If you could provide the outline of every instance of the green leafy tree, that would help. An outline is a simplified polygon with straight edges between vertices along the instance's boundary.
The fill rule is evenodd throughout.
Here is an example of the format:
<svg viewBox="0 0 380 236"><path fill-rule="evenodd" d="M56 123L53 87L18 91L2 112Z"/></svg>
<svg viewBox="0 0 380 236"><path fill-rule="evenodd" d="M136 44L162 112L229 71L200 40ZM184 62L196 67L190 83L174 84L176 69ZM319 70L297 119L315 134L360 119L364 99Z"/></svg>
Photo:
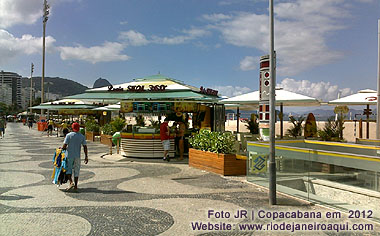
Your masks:
<svg viewBox="0 0 380 236"><path fill-rule="evenodd" d="M8 105L4 103L0 103L0 114L4 115L8 115L12 114L14 115L20 112L22 112L22 107L18 105L16 104L18 103L13 103L12 105Z"/></svg>
<svg viewBox="0 0 380 236"><path fill-rule="evenodd" d="M115 132L119 132L124 128L126 124L126 120L124 118L116 117L109 123L112 125L114 133Z"/></svg>
<svg viewBox="0 0 380 236"><path fill-rule="evenodd" d="M98 124L93 116L88 116L85 121L85 123L86 131L93 132L99 132L100 128L99 124Z"/></svg>
<svg viewBox="0 0 380 236"><path fill-rule="evenodd" d="M105 124L101 129L103 134L108 135L112 135L114 134L114 130L113 126L109 123Z"/></svg>

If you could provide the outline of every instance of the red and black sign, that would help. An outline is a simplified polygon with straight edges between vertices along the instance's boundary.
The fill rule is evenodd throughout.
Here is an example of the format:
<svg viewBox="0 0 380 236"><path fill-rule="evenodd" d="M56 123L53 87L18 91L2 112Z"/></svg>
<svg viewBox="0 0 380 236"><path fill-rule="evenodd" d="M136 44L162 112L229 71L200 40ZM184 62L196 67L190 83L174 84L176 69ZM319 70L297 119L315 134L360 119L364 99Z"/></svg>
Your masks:
<svg viewBox="0 0 380 236"><path fill-rule="evenodd" d="M166 90L167 85L149 85L149 89L146 90L144 85L129 85L126 91L129 92L146 92L144 91L153 92L162 92ZM109 86L108 87L108 91L113 92L121 92L125 90L122 87L116 88L115 88L111 85Z"/></svg>
<svg viewBox="0 0 380 236"><path fill-rule="evenodd" d="M122 92L123 90L123 88L122 87L116 88L115 88L111 85L108 86L108 91L113 92Z"/></svg>
<svg viewBox="0 0 380 236"><path fill-rule="evenodd" d="M215 90L208 88L204 88L202 85L200 88L200 92L207 95L211 95L216 96L218 95L218 92L219 91Z"/></svg>

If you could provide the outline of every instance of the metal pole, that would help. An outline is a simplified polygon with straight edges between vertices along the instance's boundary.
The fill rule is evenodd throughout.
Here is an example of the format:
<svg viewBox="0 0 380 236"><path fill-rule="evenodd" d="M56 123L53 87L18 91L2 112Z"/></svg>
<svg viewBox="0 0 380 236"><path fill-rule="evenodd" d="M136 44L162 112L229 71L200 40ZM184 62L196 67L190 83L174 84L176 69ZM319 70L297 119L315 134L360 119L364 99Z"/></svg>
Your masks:
<svg viewBox="0 0 380 236"><path fill-rule="evenodd" d="M1 71L2 75L2 81L1 90L2 102L6 103L4 97L4 71L3 70Z"/></svg>
<svg viewBox="0 0 380 236"><path fill-rule="evenodd" d="M46 22L43 22L43 54L42 69L41 86L41 104L44 103L44 83L45 67L45 34L46 26ZM46 2L46 0L45 0L45 4Z"/></svg>
<svg viewBox="0 0 380 236"><path fill-rule="evenodd" d="M369 109L370 107L367 103L367 116L366 114L367 118L367 123L366 134L366 138L369 139L369 115L370 117L369 113Z"/></svg>
<svg viewBox="0 0 380 236"><path fill-rule="evenodd" d="M275 151L275 89L276 81L275 77L274 42L274 19L273 0L270 0L269 5L270 27L270 96L269 94L270 118L269 122L270 124L270 135L269 139L270 139L269 162L269 205L276 205L276 174Z"/></svg>
<svg viewBox="0 0 380 236"><path fill-rule="evenodd" d="M32 113L32 109L31 106L32 108L33 97L32 99L33 93L33 89L32 78L34 67L33 63L31 63L31 69L30 84L30 113Z"/></svg>
<svg viewBox="0 0 380 236"><path fill-rule="evenodd" d="M239 133L239 126L240 114L240 110L238 106L237 109L237 133Z"/></svg>
<svg viewBox="0 0 380 236"><path fill-rule="evenodd" d="M377 111L376 134L376 139L380 139L380 18L378 21L378 59L377 76L377 80L378 84L377 85Z"/></svg>
<svg viewBox="0 0 380 236"><path fill-rule="evenodd" d="M41 87L41 104L44 103L44 85L45 67L45 37L46 25L48 18L49 13L48 8L49 10L49 5L47 4L47 0L44 0L44 4L43 25L43 54L42 68ZM44 110L42 109L41 111L41 115L43 115L44 114Z"/></svg>
<svg viewBox="0 0 380 236"><path fill-rule="evenodd" d="M283 139L283 103L281 103L280 108L280 117L281 115L280 120L280 138Z"/></svg>

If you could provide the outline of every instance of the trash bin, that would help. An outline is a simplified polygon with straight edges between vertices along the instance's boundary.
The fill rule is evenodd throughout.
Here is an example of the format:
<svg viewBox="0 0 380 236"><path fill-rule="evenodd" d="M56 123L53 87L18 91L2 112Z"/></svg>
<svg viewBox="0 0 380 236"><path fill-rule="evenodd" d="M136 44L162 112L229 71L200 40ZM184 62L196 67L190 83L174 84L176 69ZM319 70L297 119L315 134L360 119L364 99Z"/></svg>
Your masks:
<svg viewBox="0 0 380 236"><path fill-rule="evenodd" d="M47 123L45 122L37 122L37 127L38 131L44 131L46 129L47 125Z"/></svg>
<svg viewBox="0 0 380 236"><path fill-rule="evenodd" d="M80 128L79 132L83 135L85 135L85 128Z"/></svg>
<svg viewBox="0 0 380 236"><path fill-rule="evenodd" d="M121 135L120 137L120 132L116 132L112 137L112 141L116 146L117 144L117 140L120 139Z"/></svg>

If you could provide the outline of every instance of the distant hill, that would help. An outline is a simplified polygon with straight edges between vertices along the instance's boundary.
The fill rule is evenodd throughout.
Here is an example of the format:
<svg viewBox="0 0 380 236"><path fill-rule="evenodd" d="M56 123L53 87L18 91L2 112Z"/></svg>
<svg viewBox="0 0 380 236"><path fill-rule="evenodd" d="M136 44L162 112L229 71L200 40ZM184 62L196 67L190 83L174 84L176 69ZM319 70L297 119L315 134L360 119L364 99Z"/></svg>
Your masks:
<svg viewBox="0 0 380 236"><path fill-rule="evenodd" d="M93 88L98 88L105 87L111 85L113 85L106 79L101 78L97 79L94 83Z"/></svg>
<svg viewBox="0 0 380 236"><path fill-rule="evenodd" d="M49 87L49 93L57 94L62 96L63 97L82 93L89 88L77 82L71 80L58 77L44 77L45 83L51 83L49 84L45 84L45 92L47 92ZM33 86L37 91L41 91L41 77L33 77ZM30 87L30 80L27 78L22 78L22 87Z"/></svg>

